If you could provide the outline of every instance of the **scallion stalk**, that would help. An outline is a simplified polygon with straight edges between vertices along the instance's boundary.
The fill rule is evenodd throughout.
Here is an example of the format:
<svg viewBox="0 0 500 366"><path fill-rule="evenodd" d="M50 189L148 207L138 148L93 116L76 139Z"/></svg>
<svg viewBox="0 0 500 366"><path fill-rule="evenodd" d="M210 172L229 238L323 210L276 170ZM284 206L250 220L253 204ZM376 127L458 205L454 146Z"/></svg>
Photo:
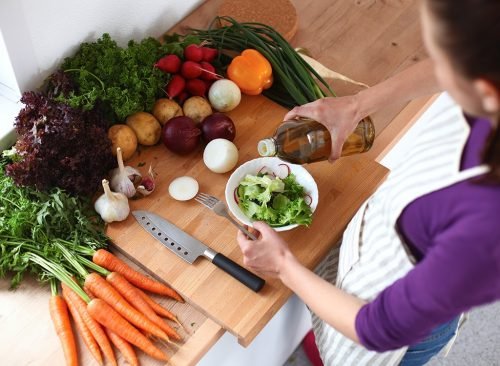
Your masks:
<svg viewBox="0 0 500 366"><path fill-rule="evenodd" d="M265 91L265 95L280 104L288 108L298 105L305 104L326 96L336 96L328 84L298 53L275 29L268 25L255 22L238 22L230 17L215 17L208 29L191 29L191 32L202 40L209 43L220 51L230 51L241 52L245 49L252 48L260 52L271 64L275 80L274 86ZM214 25L228 22L228 25L218 27Z"/></svg>

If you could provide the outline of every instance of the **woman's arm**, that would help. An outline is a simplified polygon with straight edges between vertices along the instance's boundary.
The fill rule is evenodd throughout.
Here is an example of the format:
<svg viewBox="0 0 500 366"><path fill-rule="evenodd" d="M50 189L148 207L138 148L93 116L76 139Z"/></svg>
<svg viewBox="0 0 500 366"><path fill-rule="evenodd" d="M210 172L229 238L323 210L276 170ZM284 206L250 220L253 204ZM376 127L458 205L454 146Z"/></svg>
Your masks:
<svg viewBox="0 0 500 366"><path fill-rule="evenodd" d="M261 222L255 222L253 227L260 232L261 236L255 241L250 240L240 231L237 238L244 257L244 264L251 269L258 272L280 278L283 283L301 298L304 303L317 315L344 335L359 343L355 328L355 319L360 308L364 305L363 301L342 291L315 274L299 263L290 251L286 243L272 228Z"/></svg>
<svg viewBox="0 0 500 366"><path fill-rule="evenodd" d="M390 78L372 87L365 89L354 95L334 98L325 98L294 108L284 116L285 121L299 116L313 119L325 125L329 130L332 137L332 146L330 161L336 160L340 155L343 143L352 132L360 120L388 105L405 102L421 96L432 94L440 91L434 74L432 61L427 59L410 67Z"/></svg>
<svg viewBox="0 0 500 366"><path fill-rule="evenodd" d="M406 102L419 97L436 93L441 91L434 73L432 59L427 59L411 66L392 77L372 87L363 90L356 94L357 106L357 117L359 120L379 110L384 107L392 104Z"/></svg>
<svg viewBox="0 0 500 366"><path fill-rule="evenodd" d="M355 320L359 311L364 304L362 300L351 295L339 289L303 266L296 259L290 252L287 252L280 269L279 277L283 283L302 299L309 309L335 329L347 337L358 343L359 341L355 328Z"/></svg>

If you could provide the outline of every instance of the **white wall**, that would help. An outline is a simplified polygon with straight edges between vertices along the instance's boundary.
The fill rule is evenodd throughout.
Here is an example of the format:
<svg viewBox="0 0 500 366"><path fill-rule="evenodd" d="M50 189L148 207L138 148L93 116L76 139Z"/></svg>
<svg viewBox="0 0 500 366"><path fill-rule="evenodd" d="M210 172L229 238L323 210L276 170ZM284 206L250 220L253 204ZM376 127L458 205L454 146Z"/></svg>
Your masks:
<svg viewBox="0 0 500 366"><path fill-rule="evenodd" d="M19 98L20 92L36 89L48 75L55 70L64 57L71 55L82 41L94 41L106 32L122 46L130 39L139 40L148 36L158 37L188 14L199 4L201 0L29 0L0 0L0 150L13 143L15 136L9 133L13 126L14 119L22 105L16 102Z"/></svg>
<svg viewBox="0 0 500 366"><path fill-rule="evenodd" d="M150 35L157 38L197 6L201 0L80 0L0 0L0 27L20 91L31 90L39 86L42 80L54 70L64 57L72 54L82 41L94 41L106 31L123 46L130 38L138 40Z"/></svg>

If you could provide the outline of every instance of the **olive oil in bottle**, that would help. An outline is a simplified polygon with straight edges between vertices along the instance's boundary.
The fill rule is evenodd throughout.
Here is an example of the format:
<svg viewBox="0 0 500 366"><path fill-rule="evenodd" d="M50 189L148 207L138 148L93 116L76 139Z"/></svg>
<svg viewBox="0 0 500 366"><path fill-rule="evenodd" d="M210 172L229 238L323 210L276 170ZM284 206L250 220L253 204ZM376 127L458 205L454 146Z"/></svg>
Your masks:
<svg viewBox="0 0 500 366"><path fill-rule="evenodd" d="M291 163L300 164L311 163L328 159L331 151L331 137L329 131L322 124L310 119L296 119L292 120L284 121L277 129L274 136L259 141L258 146L258 151L261 156L276 156L283 160ZM354 131L346 140L342 148L341 156L351 155L368 151L372 146L375 135L375 130L371 120L368 116L360 122Z"/></svg>

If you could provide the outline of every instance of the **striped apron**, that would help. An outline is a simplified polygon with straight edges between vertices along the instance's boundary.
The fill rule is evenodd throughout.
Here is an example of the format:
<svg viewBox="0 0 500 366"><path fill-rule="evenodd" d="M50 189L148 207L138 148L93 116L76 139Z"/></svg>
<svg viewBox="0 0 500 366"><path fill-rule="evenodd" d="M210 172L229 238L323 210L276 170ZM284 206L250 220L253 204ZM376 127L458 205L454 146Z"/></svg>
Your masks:
<svg viewBox="0 0 500 366"><path fill-rule="evenodd" d="M414 266L415 262L396 230L396 222L404 208L417 198L461 181L483 174L488 171L487 167L481 166L459 171L462 151L471 130L458 106L452 105L431 118L425 120L421 131L413 141L413 146L376 192L363 204L349 224L343 236L341 246L336 246L316 269L316 273L341 289L366 301L371 301L384 289L406 274ZM313 314L313 327L319 351L325 365L345 366L354 365L397 365L405 353L408 347L381 353L371 351L345 337Z"/></svg>

